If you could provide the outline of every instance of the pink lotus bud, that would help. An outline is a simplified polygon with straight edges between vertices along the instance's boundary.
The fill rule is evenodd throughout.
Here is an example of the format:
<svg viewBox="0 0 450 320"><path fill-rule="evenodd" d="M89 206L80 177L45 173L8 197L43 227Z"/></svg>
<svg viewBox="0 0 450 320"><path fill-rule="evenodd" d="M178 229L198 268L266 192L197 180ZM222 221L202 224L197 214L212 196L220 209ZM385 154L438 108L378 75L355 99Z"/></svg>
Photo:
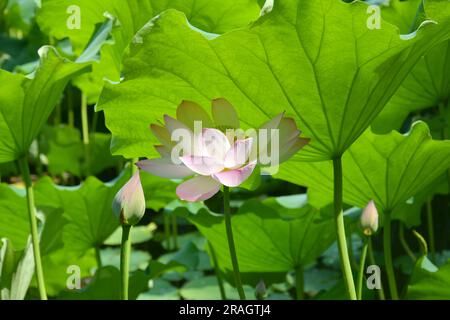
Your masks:
<svg viewBox="0 0 450 320"><path fill-rule="evenodd" d="M364 209L360 219L361 226L365 235L369 236L373 234L377 231L378 227L378 213L377 209L373 200L371 200Z"/></svg>
<svg viewBox="0 0 450 320"><path fill-rule="evenodd" d="M134 225L138 223L144 215L146 206L144 194L140 180L139 171L137 171L123 187L119 191L116 195L113 201L112 208L114 213L119 220L122 225Z"/></svg>

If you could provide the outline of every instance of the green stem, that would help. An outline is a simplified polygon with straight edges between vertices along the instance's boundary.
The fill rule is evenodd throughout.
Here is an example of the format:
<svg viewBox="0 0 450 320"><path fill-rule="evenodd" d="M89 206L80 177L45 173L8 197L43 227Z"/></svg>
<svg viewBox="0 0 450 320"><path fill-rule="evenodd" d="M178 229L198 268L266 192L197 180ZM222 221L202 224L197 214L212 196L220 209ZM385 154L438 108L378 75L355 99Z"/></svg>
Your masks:
<svg viewBox="0 0 450 320"><path fill-rule="evenodd" d="M102 266L101 254L100 249L97 245L95 248L95 252L97 265L98 268L101 268Z"/></svg>
<svg viewBox="0 0 450 320"><path fill-rule="evenodd" d="M40 178L43 174L43 165L41 159L41 151L40 144L38 141L37 145L37 149L36 166L36 173ZM41 136L39 133L37 140L39 141L41 140Z"/></svg>
<svg viewBox="0 0 450 320"><path fill-rule="evenodd" d="M97 112L94 110L93 116L91 122L90 132L93 133L95 133L97 130L98 116L98 112Z"/></svg>
<svg viewBox="0 0 450 320"><path fill-rule="evenodd" d="M343 213L343 200L342 167L341 157L333 158L334 178L334 212L338 246L342 271L348 295L351 300L356 300L356 293L350 261L348 253L347 246Z"/></svg>
<svg viewBox="0 0 450 320"><path fill-rule="evenodd" d="M168 215L164 213L163 215L164 223L164 229L165 239L167 247L167 250L171 250L171 245L170 226L170 220Z"/></svg>
<svg viewBox="0 0 450 320"><path fill-rule="evenodd" d="M86 176L90 175L89 174L90 168L90 148L88 120L87 98L85 94L83 93L82 92L81 101L81 111L82 133L82 138L83 142L85 159L86 169Z"/></svg>
<svg viewBox="0 0 450 320"><path fill-rule="evenodd" d="M178 240L177 242L178 230L177 219L175 215L172 215L172 219L171 223L172 227L172 235L173 245L173 249L176 250L178 249Z"/></svg>
<svg viewBox="0 0 450 320"><path fill-rule="evenodd" d="M71 86L68 86L67 91L68 112L68 126L72 128L74 127L74 114L73 95L73 90Z"/></svg>
<svg viewBox="0 0 450 320"><path fill-rule="evenodd" d="M135 164L139 161L139 158L135 158L131 159L131 166L130 168L131 172L131 176L132 176L137 172L138 168Z"/></svg>
<svg viewBox="0 0 450 320"><path fill-rule="evenodd" d="M131 247L131 238L130 236L131 226L127 225L122 225L122 230L121 256L120 266L121 268L121 300L128 300L129 272L130 255Z"/></svg>
<svg viewBox="0 0 450 320"><path fill-rule="evenodd" d="M239 294L241 301L246 299L242 284L238 263L235 246L232 229L231 220L230 204L229 187L225 186L223 187L224 207L224 211L226 230L227 237L230 254L233 268L235 284Z"/></svg>
<svg viewBox="0 0 450 320"><path fill-rule="evenodd" d="M297 267L295 271L296 281L295 279L296 285L296 299L299 300L303 300L304 298L304 276L303 265L302 267L301 265Z"/></svg>
<svg viewBox="0 0 450 320"><path fill-rule="evenodd" d="M389 287L391 295L391 299L398 300L398 294L395 276L395 273L392 260L391 243L391 214L389 211L385 211L384 218L384 224L383 241L385 261L385 266L388 279Z"/></svg>
<svg viewBox="0 0 450 320"><path fill-rule="evenodd" d="M224 287L223 280L220 274L218 262L216 254L214 249L210 242L208 241L209 250L211 254L211 257L213 261L213 265L218 284L221 298L223 300L227 300L226 295Z"/></svg>
<svg viewBox="0 0 450 320"><path fill-rule="evenodd" d="M46 291L40 251L36 215L36 211L34 201L34 195L27 158L23 157L18 160L23 179L26 187L26 191L27 205L28 210L31 233L35 266L36 275L40 297L41 300L47 300L47 296Z"/></svg>
<svg viewBox="0 0 450 320"><path fill-rule="evenodd" d="M62 108L61 103L58 103L55 108L54 116L53 121L54 121L54 125L59 126L61 124L62 110L61 112Z"/></svg>
<svg viewBox="0 0 450 320"><path fill-rule="evenodd" d="M407 254L412 260L414 262L416 261L416 257L414 253L409 246L406 240L404 233L404 227L403 223L400 223L399 230L399 236L400 242L403 248Z"/></svg>
<svg viewBox="0 0 450 320"><path fill-rule="evenodd" d="M368 246L368 242L367 239L364 239L364 244L362 248L360 259L359 270L358 275L357 294L358 300L362 300L362 291L363 283L365 268L365 264Z"/></svg>
<svg viewBox="0 0 450 320"><path fill-rule="evenodd" d="M431 258L432 262L435 262L435 258L436 252L435 248L434 233L433 219L432 204L432 198L429 198L426 203L427 220L428 230L428 241L431 253Z"/></svg>
<svg viewBox="0 0 450 320"><path fill-rule="evenodd" d="M371 265L377 265L377 263L374 256L373 249L372 241L370 237L368 239L368 252L369 260ZM378 293L380 300L385 300L385 296L384 292L383 285L380 278L380 289L376 291L378 291Z"/></svg>

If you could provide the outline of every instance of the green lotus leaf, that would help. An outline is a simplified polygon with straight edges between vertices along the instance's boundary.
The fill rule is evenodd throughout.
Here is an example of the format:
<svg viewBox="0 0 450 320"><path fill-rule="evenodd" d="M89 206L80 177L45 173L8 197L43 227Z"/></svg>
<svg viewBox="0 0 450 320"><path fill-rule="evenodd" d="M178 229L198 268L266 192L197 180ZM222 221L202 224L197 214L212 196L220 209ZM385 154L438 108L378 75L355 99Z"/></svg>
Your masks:
<svg viewBox="0 0 450 320"><path fill-rule="evenodd" d="M35 72L32 79L19 74L13 74L0 69L0 85L2 89L0 93L0 131L2 135L0 142L0 162L5 162L17 159L22 156L26 155L31 144L47 120L58 100L68 81L75 76L90 69L89 64L82 64L74 63L60 57L53 47L45 46L38 51L41 59L39 68Z"/></svg>
<svg viewBox="0 0 450 320"><path fill-rule="evenodd" d="M176 9L184 13L191 24L207 32L216 33L221 33L243 26L256 19L259 15L260 8L256 0L160 0L80 0L69 3L64 0L42 0L42 5L37 14L37 21L42 30L49 35L57 39L69 38L76 56L81 55L92 39L92 35L99 31L96 26L102 24L104 30L103 37L104 43L100 42L100 62L93 65L93 72L82 76L75 80L75 84L87 94L90 103L95 103L101 90L105 78L115 81L119 81L121 68L121 61L126 48L137 31L151 19L167 8ZM77 18L80 24L78 29Z"/></svg>
<svg viewBox="0 0 450 320"><path fill-rule="evenodd" d="M290 209L283 205L281 201L269 199L264 203L254 200L250 200L244 203L232 217L233 230L240 270L243 274L250 273L277 273L290 271L301 265L305 265L313 261L335 241L334 223L332 218L324 218L321 211L312 207L306 203L295 209ZM227 241L223 216L214 214L204 209L200 209L196 214L188 214L187 218L196 225L199 230L213 246L222 271L232 270ZM287 210L296 210L296 215L291 212L283 218L283 212Z"/></svg>
<svg viewBox="0 0 450 320"><path fill-rule="evenodd" d="M81 255L93 247L101 246L104 242L116 229L119 225L119 221L114 216L112 210L112 202L115 195L129 177L126 173L109 183L104 183L93 177L89 177L85 182L78 186L72 187L63 187L55 185L48 177L42 178L35 186L35 196L37 205L60 208L64 210L64 217L68 222L64 227L62 236L65 249L70 251L77 252Z"/></svg>
<svg viewBox="0 0 450 320"><path fill-rule="evenodd" d="M438 141L432 140L427 125L423 122L416 122L409 133L404 135L394 131L385 135L377 135L368 130L359 138L343 156L343 195L345 203L363 208L373 198L379 211L390 211L396 219L396 210L406 205L407 200L414 200L414 196L434 183L450 166L450 141ZM325 199L331 204L333 193L332 168L332 162L300 162L298 156L282 166L277 177L301 185L306 186L318 197Z"/></svg>
<svg viewBox="0 0 450 320"><path fill-rule="evenodd" d="M104 110L107 126L113 134L112 152L127 157L152 157L156 153L151 146L154 141L147 126L161 119L164 113L173 115L178 104L184 99L196 101L208 110L211 99L225 97L235 106L242 123L247 127L257 128L264 122L283 111L294 118L311 142L300 152L303 159L313 161L331 159L342 154L367 128L382 109L421 56L434 46L450 37L450 18L440 13L438 21L425 23L412 36L400 36L398 28L382 20L380 29L368 29L367 4L360 2L347 3L331 0L310 1L302 0L275 1L272 10L248 27L213 38L205 36L188 25L183 14L173 10L167 10L144 27L136 36L124 61L124 80L118 84L106 84L97 109Z"/></svg>

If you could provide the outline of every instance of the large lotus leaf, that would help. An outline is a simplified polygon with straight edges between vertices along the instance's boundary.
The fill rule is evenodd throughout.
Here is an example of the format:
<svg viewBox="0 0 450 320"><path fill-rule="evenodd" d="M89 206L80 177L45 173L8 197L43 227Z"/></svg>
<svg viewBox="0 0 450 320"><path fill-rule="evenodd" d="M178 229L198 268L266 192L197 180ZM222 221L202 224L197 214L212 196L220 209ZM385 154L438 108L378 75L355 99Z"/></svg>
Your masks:
<svg viewBox="0 0 450 320"><path fill-rule="evenodd" d="M447 300L450 295L450 261L438 268L431 263L426 257L421 257L416 263L406 295L406 299L417 300L415 299L430 300Z"/></svg>
<svg viewBox="0 0 450 320"><path fill-rule="evenodd" d="M15 249L19 251L25 249L30 233L30 229L25 189L5 184L0 184L0 238L7 238ZM42 229L40 246L42 255L48 254L62 247L61 230L64 226L66 221L62 215L62 211L51 207L38 207L38 212L39 220L45 222Z"/></svg>
<svg viewBox="0 0 450 320"><path fill-rule="evenodd" d="M64 300L120 300L120 284L121 278L120 271L116 268L112 266L106 266L97 270L94 276L86 286L79 290L67 290L60 295L60 298ZM151 278L142 271L138 270L130 275L129 284L129 300L135 300L139 294L148 290L148 283Z"/></svg>
<svg viewBox="0 0 450 320"><path fill-rule="evenodd" d="M450 167L450 141L432 141L427 125L422 122L416 122L409 133L405 135L395 132L384 135L377 135L367 130L343 156L343 192L344 202L361 207L365 206L373 198L380 211L390 210L395 215L396 208L404 206L405 202L435 181L446 170ZM282 166L277 177L297 184L306 186L331 202L333 192L332 169L332 164L328 162L313 163L299 162L297 157Z"/></svg>
<svg viewBox="0 0 450 320"><path fill-rule="evenodd" d="M213 33L221 33L244 26L258 17L260 9L257 0L239 0L235 1L219 0L130 0L126 1L120 0L79 0L68 2L64 0L42 0L40 9L37 14L37 21L43 32L57 39L70 38L75 53L80 54L86 46L95 30L96 25L105 21L105 12L117 17L122 30L116 34L121 37L114 39L121 41L126 38L130 39L146 22L167 8L172 8L184 12L191 24L205 31ZM80 14L80 29L67 27L70 17L77 12L69 6L78 6Z"/></svg>
<svg viewBox="0 0 450 320"><path fill-rule="evenodd" d="M408 34L414 31L417 27L425 18L421 12L420 7L423 1L424 0L410 0L406 1L400 0L391 0L387 1L381 0L379 1L370 1L373 2L381 2L381 14L384 20L397 26L402 34Z"/></svg>
<svg viewBox="0 0 450 320"><path fill-rule="evenodd" d="M219 286L218 288L217 278L213 276L206 276L204 277L196 278L185 283L179 291L179 293L184 299L189 300L221 300L220 291ZM238 291L225 281L224 288L227 299L234 300L238 300L239 298ZM244 291L247 297L250 299L254 298L255 289L249 286L244 286Z"/></svg>
<svg viewBox="0 0 450 320"><path fill-rule="evenodd" d="M42 260L47 292L49 296L55 296L63 290L67 290L67 285L68 279L76 269L73 269L74 266L79 268L81 278L89 277L93 268L97 266L94 251L93 249L80 256L80 254L69 250L71 248L63 248L49 255L44 256ZM36 282L33 286L37 286Z"/></svg>
<svg viewBox="0 0 450 320"><path fill-rule="evenodd" d="M161 279L156 279L151 283L150 290L139 295L138 300L179 300L178 288L171 284L169 281Z"/></svg>
<svg viewBox="0 0 450 320"><path fill-rule="evenodd" d="M306 204L296 209L297 215L290 214L287 218L280 216L287 208L278 201L276 205L270 198L267 205L255 200L249 200L242 205L237 213L232 216L233 231L240 271L244 273L270 273L287 272L301 265L305 265L313 261L335 241L334 223L332 218L324 219L319 211ZM232 270L223 216L214 214L202 208L195 214L190 214L186 217L194 223L202 234L206 237L213 247L222 270Z"/></svg>
<svg viewBox="0 0 450 320"><path fill-rule="evenodd" d="M400 129L408 114L432 107L437 107L440 103L444 103L448 100L450 93L450 42L446 41L431 49L426 55L422 57L414 68L403 82L401 86L374 122L372 126L375 132L384 133L394 129ZM390 2L388 7L382 7L382 14L384 18L398 26L403 33L409 33L413 28L414 21L418 24L424 18L418 9L422 0L404 1L395 0ZM444 1L425 1L425 5L429 14L434 15L439 15L441 11L445 13L448 9L448 2Z"/></svg>
<svg viewBox="0 0 450 320"><path fill-rule="evenodd" d="M26 247L27 238L30 232L29 227L25 194L20 192L14 188L5 184L0 184L0 237L8 239L16 250L22 250Z"/></svg>
<svg viewBox="0 0 450 320"><path fill-rule="evenodd" d="M100 53L101 59L99 63L94 64L92 73L79 77L75 82L88 96L90 102L95 102L103 85L104 77L114 81L119 81L121 61L124 51L137 31L142 27L152 18L162 11L168 8L173 8L184 12L191 24L207 32L222 33L246 25L258 17L260 9L256 0L151 0L79 0L68 3L64 0L42 0L42 6L37 15L37 21L44 32L58 39L69 38L71 42L76 55L80 55L88 44L97 24L105 22L105 12L114 17L116 21L111 31L112 41L107 40ZM69 17L77 13L71 5L78 5L81 23L80 29L67 27Z"/></svg>
<svg viewBox="0 0 450 320"><path fill-rule="evenodd" d="M63 187L54 185L50 179L45 177L38 182L35 187L36 201L38 205L61 208L64 210L64 216L68 221L63 230L63 238L64 246L67 250L79 252L81 254L94 247L101 246L106 239L115 231L119 224L119 222L112 212L112 201L116 193L129 177L125 173L111 183L103 183L94 177L90 177L83 183L79 186L73 187Z"/></svg>
<svg viewBox="0 0 450 320"><path fill-rule="evenodd" d="M398 205L393 210L392 218L394 219L401 220L409 228L420 225L421 223L422 209L426 202L437 193L440 194L448 194L448 184L446 175L442 175L427 186L423 188L412 197ZM311 205L318 208L322 208L331 204L333 200L328 186L326 189L308 189L308 200Z"/></svg>
<svg viewBox="0 0 450 320"><path fill-rule="evenodd" d="M192 29L182 14L173 10L166 11L139 32L130 46L130 53L124 60L124 80L119 84L107 84L99 102L99 108L105 111L106 123L113 135L112 152L129 157L154 156L148 124L160 120L163 113L174 114L177 106L184 99L196 101L208 110L211 99L225 97L236 107L243 126L255 128L282 111L294 118L311 142L300 152L305 160L327 160L344 152L364 131L384 106L417 61L427 50L450 37L449 19L445 16L437 23L427 23L409 38L400 37L398 28L384 21L380 29L367 29L367 4L359 2L348 3L332 0L288 0L275 1L273 9L247 28L230 32L212 39Z"/></svg>
<svg viewBox="0 0 450 320"><path fill-rule="evenodd" d="M405 119L409 113L418 111L432 107L438 108L440 103L446 103L450 96L450 40L437 45L424 56L420 60L404 81L401 86L383 110L377 117L372 126L375 132L385 133L393 129L400 129Z"/></svg>
<svg viewBox="0 0 450 320"><path fill-rule="evenodd" d="M73 77L87 70L89 66L85 64L74 63L60 57L52 47L47 46L40 48L39 52L41 59L40 66L31 79L19 74L12 74L4 70L0 70L0 85L2 89L0 92L0 131L2 135L0 142L0 162L7 162L18 158L26 154L33 140L39 132L52 111L68 81Z"/></svg>

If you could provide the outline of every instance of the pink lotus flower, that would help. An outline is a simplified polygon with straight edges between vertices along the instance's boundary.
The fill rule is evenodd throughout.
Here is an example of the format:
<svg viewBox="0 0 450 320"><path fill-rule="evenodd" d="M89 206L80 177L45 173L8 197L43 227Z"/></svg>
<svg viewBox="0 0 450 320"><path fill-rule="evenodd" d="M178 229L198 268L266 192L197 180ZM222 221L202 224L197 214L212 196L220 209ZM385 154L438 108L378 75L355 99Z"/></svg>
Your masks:
<svg viewBox="0 0 450 320"><path fill-rule="evenodd" d="M241 185L252 173L257 165L268 165L257 157L271 148L272 152L277 151L277 164L288 159L310 141L299 137L301 131L297 129L293 118L285 118L283 112L263 125L259 130L276 131L277 135L268 137L264 144L257 144L258 134L247 134L239 128L239 118L233 106L226 99L217 99L212 101L212 121L209 115L197 104L189 101L183 101L177 109L177 120L165 114L164 118L165 126L152 124L150 128L161 144L154 146L162 158L144 160L137 162L138 167L157 176L174 179L179 179L195 175L195 176L179 185L176 192L181 199L189 201L202 201L210 198L220 190L221 186L234 187ZM202 128L197 130L199 122Z"/></svg>

